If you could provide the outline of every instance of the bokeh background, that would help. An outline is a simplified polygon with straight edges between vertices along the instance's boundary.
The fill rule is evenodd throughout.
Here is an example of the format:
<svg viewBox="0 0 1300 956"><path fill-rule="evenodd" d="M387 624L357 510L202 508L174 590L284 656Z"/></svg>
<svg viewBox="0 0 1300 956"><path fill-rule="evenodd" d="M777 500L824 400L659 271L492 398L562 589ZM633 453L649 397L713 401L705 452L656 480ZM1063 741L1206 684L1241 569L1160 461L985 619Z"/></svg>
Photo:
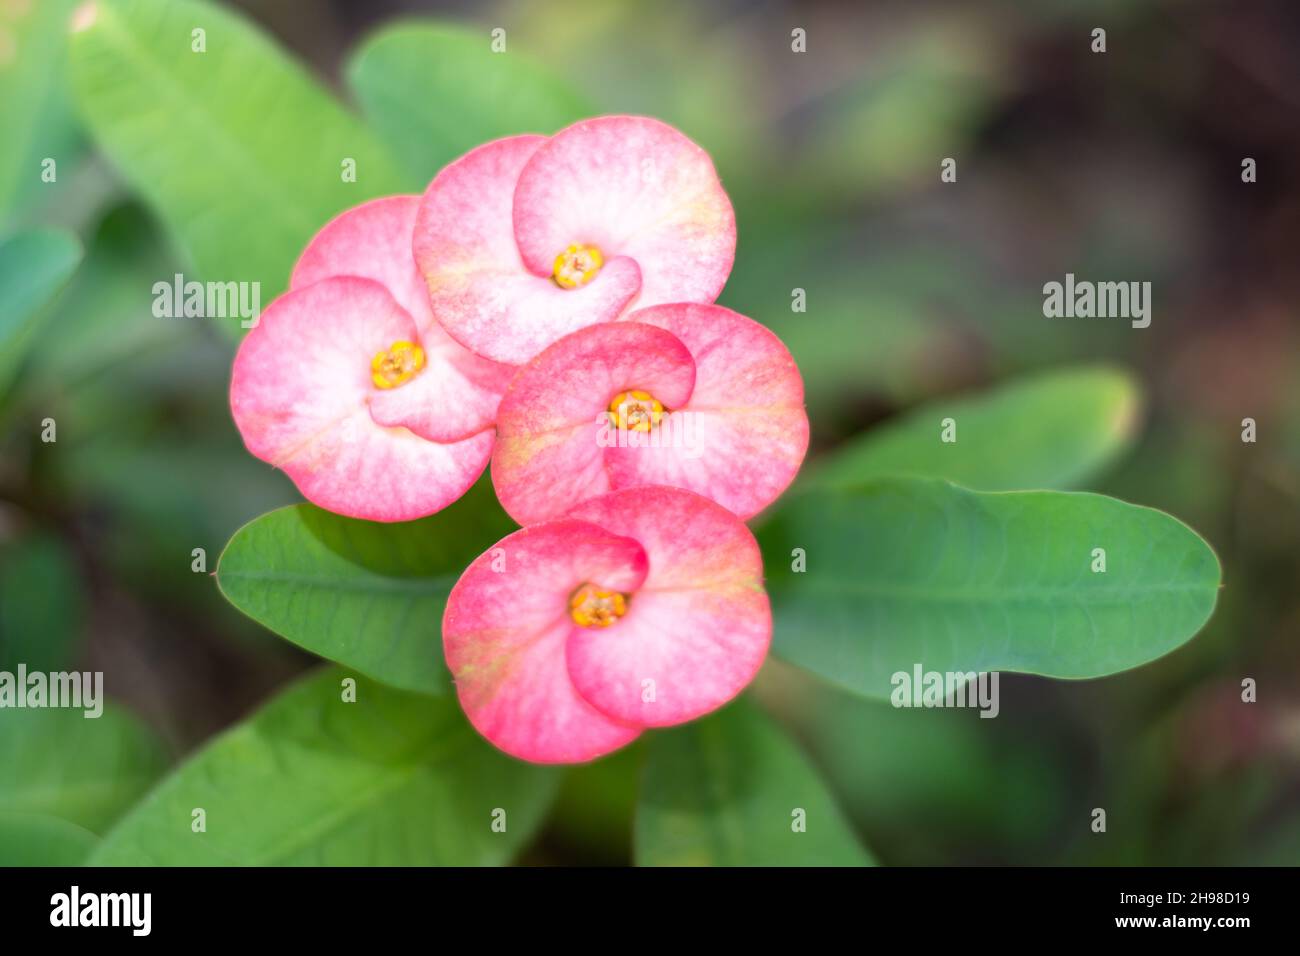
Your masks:
<svg viewBox="0 0 1300 956"><path fill-rule="evenodd" d="M429 16L507 32L510 53L544 64L602 112L650 113L676 125L711 152L738 213L737 266L720 301L769 325L790 345L807 382L815 455L919 402L1066 363L1108 359L1134 371L1147 397L1137 445L1091 488L1170 511L1197 529L1220 553L1226 586L1206 631L1169 657L1126 674L1077 684L1004 674L999 720L954 711L900 711L838 693L773 660L755 691L805 745L869 848L886 864L1300 864L1300 114L1300 8L1289 0L792 3L737 2L451 3L246 0L238 5L346 101L345 63L371 31L397 17ZM251 517L298 499L291 484L243 451L225 401L232 344L203 320L154 318L151 285L187 268L183 252L92 143L63 85L64 32L29 26L62 0L0 0L0 131L40 83L43 156L58 144L61 188L41 190L24 144L5 140L0 168L0 233L35 224L73 228L87 253L0 402L0 665L105 670L117 708L111 718L35 730L0 716L0 812L11 768L62 748L85 756L72 772L51 757L42 772L54 810L98 834L162 772L313 662L227 605L209 575L191 571L192 549L205 548L210 571L229 536ZM569 775L555 811L526 863L627 863L640 750L636 747ZM1121 321L1043 319L1041 285L1064 275L1153 282L1154 322L1140 331ZM66 833L23 839L8 831L10 859L36 859ZM1108 835L1089 832L1090 808L1108 808ZM958 183L940 183L942 158L958 159ZM790 53L792 28L807 30L808 53ZM1258 703L1239 702L1244 677L1258 681ZM1241 443L1242 418L1258 421L1258 443ZM39 440L44 417L57 419L58 443ZM1089 50L1095 26L1107 29L1107 54ZM1241 182L1242 158L1258 161L1258 182ZM790 311L794 287L807 290L807 313Z"/></svg>

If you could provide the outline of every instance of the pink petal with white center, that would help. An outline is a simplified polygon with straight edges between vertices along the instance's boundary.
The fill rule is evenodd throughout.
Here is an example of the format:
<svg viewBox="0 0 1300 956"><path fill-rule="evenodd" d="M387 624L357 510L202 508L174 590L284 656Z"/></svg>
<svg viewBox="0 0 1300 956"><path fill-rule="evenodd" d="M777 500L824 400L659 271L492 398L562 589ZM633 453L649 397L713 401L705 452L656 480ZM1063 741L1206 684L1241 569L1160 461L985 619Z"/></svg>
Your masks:
<svg viewBox="0 0 1300 956"><path fill-rule="evenodd" d="M497 445L493 455L492 479L502 506L520 524L530 524L556 516L578 502L611 489L602 442L611 440L606 412L614 395L633 388L648 391L668 407L686 402L694 388L695 370L691 356L682 342L664 330L640 323L618 322L593 326L561 339L519 370L498 411Z"/></svg>
<svg viewBox="0 0 1300 956"><path fill-rule="evenodd" d="M457 343L435 322L424 281L415 264L411 242L420 196L395 196L368 201L339 215L318 232L302 254L292 274L291 291L330 277L348 275L371 279L383 285L412 318L418 330L418 341L425 352L426 370L402 388L376 392L371 401L371 415L379 425L404 426L423 438L444 443L467 438L492 426L499 401L513 374L514 368L482 358Z"/></svg>
<svg viewBox="0 0 1300 956"><path fill-rule="evenodd" d="M368 201L342 212L319 230L306 247L294 267L290 282L291 291L327 278L348 275L370 279L383 285L412 318L421 334L434 320L421 275L415 265L411 244L420 196L398 195Z"/></svg>
<svg viewBox="0 0 1300 956"><path fill-rule="evenodd" d="M614 534L634 539L645 549L650 569L642 586L629 597L627 613L606 629L575 628L566 648L569 675L582 698L615 719L646 726L666 726L694 719L723 705L749 684L764 661L772 634L770 605L762 584L762 560L753 534L733 513L700 496L677 488L647 487L620 491L583 503L571 511L569 516L593 523Z"/></svg>
<svg viewBox="0 0 1300 956"><path fill-rule="evenodd" d="M621 592L636 591L646 576L646 554L639 544L585 521L559 520L514 532L470 564L449 595L442 625L445 655L463 708L474 727L497 747L517 757L539 763L566 763L590 760L621 747L639 735L640 728L605 716L575 692L565 665L565 644L575 626L568 611L571 592L586 583Z"/></svg>
<svg viewBox="0 0 1300 956"><path fill-rule="evenodd" d="M792 356L774 333L746 317L717 305L672 304L632 312L627 321L656 326L671 333L688 347L696 366L696 384L689 401L664 420L657 430L660 440L641 447L613 447L606 452L607 473L613 489L654 483L689 489L712 499L747 519L774 501L792 482L807 452L809 435L802 380Z"/></svg>
<svg viewBox="0 0 1300 956"><path fill-rule="evenodd" d="M434 332L435 343L430 351L429 336L419 340L426 353L426 368L401 387L373 392L370 399L370 415L377 424L392 427L405 427L422 438L444 443L460 440L490 431L495 422L500 399L509 383L513 369L475 356L448 338L441 349L435 340L446 335L441 332ZM469 359L448 360L448 349L453 349Z"/></svg>
<svg viewBox="0 0 1300 956"><path fill-rule="evenodd" d="M268 307L240 345L232 370L231 409L249 452L285 471L306 498L325 509L349 516L382 521L408 520L433 513L460 497L484 469L492 449L491 431L449 445L427 441L402 428L382 428L371 419L366 402L375 389L371 381L370 359L396 342L417 337L414 320L379 283L364 278L340 277L323 280L281 296Z"/></svg>
<svg viewBox="0 0 1300 956"><path fill-rule="evenodd" d="M573 243L596 245L606 257L625 256L635 260L641 271L641 285L636 304L641 307L670 302L712 302L723 289L734 260L736 236L734 212L707 152L672 127L650 117L610 116L582 121L564 129L539 147L519 174L513 206L514 232L525 265L536 274L550 274L556 256Z"/></svg>
<svg viewBox="0 0 1300 956"><path fill-rule="evenodd" d="M478 354L502 362L521 364L570 331L616 318L639 290L642 276L636 263L626 258L608 257L598 274L583 287L563 289L551 279L556 251L542 270L528 271L514 239L512 208L515 186L521 169L546 138L526 134L495 141L479 147L439 172L422 197L414 230L414 254L438 321L454 339Z"/></svg>

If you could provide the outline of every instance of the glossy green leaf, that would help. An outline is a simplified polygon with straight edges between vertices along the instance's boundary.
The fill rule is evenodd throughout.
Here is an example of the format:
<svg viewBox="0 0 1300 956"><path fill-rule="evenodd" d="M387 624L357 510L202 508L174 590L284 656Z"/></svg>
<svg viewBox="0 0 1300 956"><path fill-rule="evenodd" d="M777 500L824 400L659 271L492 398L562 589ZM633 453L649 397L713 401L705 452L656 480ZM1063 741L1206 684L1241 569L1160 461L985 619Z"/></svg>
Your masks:
<svg viewBox="0 0 1300 956"><path fill-rule="evenodd" d="M14 672L20 662L33 670L56 671L65 669L69 664L82 623L83 601L80 576L72 553L58 537L46 534L29 534L7 543L0 549L0 670Z"/></svg>
<svg viewBox="0 0 1300 956"><path fill-rule="evenodd" d="M636 822L636 861L641 865L688 866L853 866L872 864L871 856L861 847L827 789L800 750L763 713L743 699L713 715L684 726L657 733L651 739Z"/></svg>
<svg viewBox="0 0 1300 956"><path fill-rule="evenodd" d="M490 31L429 22L406 22L384 28L366 40L348 65L347 78L367 118L418 181L425 184L447 163L488 140L529 132L549 134L595 111L584 98L548 70L519 52L493 53Z"/></svg>
<svg viewBox="0 0 1300 956"><path fill-rule="evenodd" d="M1195 532L1168 514L1098 495L1060 492L979 493L934 479L881 479L857 489L796 495L761 535L775 618L774 650L835 684L868 696L890 696L892 675L915 668L940 672L1018 671L1063 678L1097 677L1136 667L1176 649L1200 630L1215 607L1221 572L1214 552ZM1095 572L1098 548L1104 550L1105 572Z"/></svg>
<svg viewBox="0 0 1300 956"><path fill-rule="evenodd" d="M59 818L40 814L0 812L0 867L72 866L81 865L96 845L96 835L81 827Z"/></svg>
<svg viewBox="0 0 1300 956"><path fill-rule="evenodd" d="M406 184L383 147L297 64L243 17L221 6L184 0L94 0L79 10L72 46L72 76L81 111L94 136L130 185L149 202L188 252L199 281L259 282L262 307L286 287L291 267L308 240L333 215L368 198L401 191ZM242 333L240 316L213 319L232 336ZM344 161L355 161L356 182L344 182ZM202 29L205 52L195 52L193 31Z"/></svg>
<svg viewBox="0 0 1300 956"><path fill-rule="evenodd" d="M156 788L104 840L89 862L104 865L485 865L507 863L532 836L551 804L558 781L557 770L521 762L499 753L472 731L452 697L436 698L394 690L360 677L353 702L344 700L347 671L331 666L290 687L251 717L215 739ZM195 832L195 808L204 810L204 831Z"/></svg>
<svg viewBox="0 0 1300 956"><path fill-rule="evenodd" d="M1030 488L1073 489L1114 459L1132 440L1138 419L1139 391L1132 379L1122 371L1106 368L1083 368L1034 376L974 397L933 401L840 447L813 467L810 484L843 489L882 475L906 475L943 478L972 489L992 491ZM951 420L953 441L944 441L946 420Z"/></svg>
<svg viewBox="0 0 1300 956"><path fill-rule="evenodd" d="M434 694L444 693L449 685L439 630L447 596L466 566L514 527L490 498L490 488L482 482L456 504L437 514L415 522L384 524L341 517L306 504L279 509L254 520L237 532L221 556L217 572L219 586L227 599L247 615L305 649L398 688Z"/></svg>
<svg viewBox="0 0 1300 956"><path fill-rule="evenodd" d="M0 242L0 397L2 397L19 364L36 335L48 305L73 273L82 256L81 246L73 235L57 230L41 229L21 233Z"/></svg>
<svg viewBox="0 0 1300 956"><path fill-rule="evenodd" d="M733 200L760 184L769 198L780 185L768 173L769 165L779 165L782 174L789 168L784 149L763 135L783 118L793 90L784 86L770 90L761 109L753 109L756 61L777 48L762 45L781 40L764 16L720 18L713 5L697 3L647 3L642 0L608 0L578 16L556 15L555 8L543 3L513 4L503 25L509 28L511 56L521 49L564 71L597 106L587 113L651 114L682 131L710 153ZM753 205L736 201L736 208L746 210L746 224Z"/></svg>
<svg viewBox="0 0 1300 956"><path fill-rule="evenodd" d="M153 733L128 712L107 703L98 718L87 718L80 709L7 709L0 713L0 812L40 814L57 817L100 834L155 781L166 765L165 751Z"/></svg>

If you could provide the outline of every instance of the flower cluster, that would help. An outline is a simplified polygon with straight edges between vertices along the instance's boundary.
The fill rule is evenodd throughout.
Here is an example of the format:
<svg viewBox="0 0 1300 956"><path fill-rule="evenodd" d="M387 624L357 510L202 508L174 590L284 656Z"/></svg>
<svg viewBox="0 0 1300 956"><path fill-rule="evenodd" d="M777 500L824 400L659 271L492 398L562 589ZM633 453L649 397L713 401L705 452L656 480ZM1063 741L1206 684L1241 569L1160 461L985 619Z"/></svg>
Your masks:
<svg viewBox="0 0 1300 956"><path fill-rule="evenodd" d="M677 724L716 709L745 688L764 660L772 629L758 548L744 521L770 504L792 482L807 449L808 427L799 372L780 339L756 322L714 303L733 265L736 235L734 212L708 155L678 131L651 118L616 116L582 121L550 137L524 134L485 144L444 168L421 195L373 200L339 215L314 237L293 270L289 290L270 305L240 346L232 372L231 412L250 452L285 471L308 500L336 513L378 521L404 521L436 512L459 498L488 466L501 505L522 526L470 565L449 595L443 622L444 649L463 708L476 728L503 751L536 762L583 762L624 745L646 728Z"/></svg>

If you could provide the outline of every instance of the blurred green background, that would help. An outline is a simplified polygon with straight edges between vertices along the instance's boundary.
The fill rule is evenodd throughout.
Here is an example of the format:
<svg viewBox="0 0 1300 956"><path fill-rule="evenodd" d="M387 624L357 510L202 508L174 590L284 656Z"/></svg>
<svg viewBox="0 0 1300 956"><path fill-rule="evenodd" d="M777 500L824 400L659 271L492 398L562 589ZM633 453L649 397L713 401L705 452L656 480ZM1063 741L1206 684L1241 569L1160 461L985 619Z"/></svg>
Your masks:
<svg viewBox="0 0 1300 956"><path fill-rule="evenodd" d="M885 864L1300 864L1300 296L1300 9L1292 2L1075 2L699 3L244 2L237 5L350 109L363 113L392 158L391 190L419 190L444 162L489 136L552 129L583 113L647 113L673 123L711 152L738 214L737 266L720 301L771 326L791 347L806 380L816 455L918 403L1060 364L1106 359L1132 370L1146 391L1137 446L1090 488L1176 513L1216 547L1226 583L1210 627L1175 654L1130 673L1078 684L1004 674L999 720L953 711L901 711L843 694L773 660L754 691L803 744L867 846ZM75 2L0 0L0 241L32 227L71 229L85 250L66 249L65 285L12 364L0 360L0 667L103 669L115 707L106 721L6 712L0 728L0 862L72 860L163 772L313 662L224 603L209 575L192 570L194 548L204 548L208 572L234 530L263 511L299 499L289 482L243 451L225 399L233 339L206 319L156 319L152 285L221 258L161 220L144 185L97 146L93 110L115 104L67 78L67 23ZM419 16L460 23L487 43L498 26L523 71L487 120L468 105L368 82L363 44L394 19ZM566 776L557 804L525 863L628 862L642 744ZM1116 321L1043 319L1041 285L1065 275L1153 282L1154 320L1146 331ZM415 65L479 92L497 82L486 57ZM218 179L233 211L257 202L252 186L231 167ZM282 289L299 244L282 244L283 269L267 266L262 304ZM269 216L241 223L246 247L277 228ZM1088 831L1091 808L1108 808L1106 837ZM40 182L40 159L58 156L58 184ZM353 200L315 196L323 219ZM1257 680L1259 703L1241 706L1240 682ZM1106 27L1108 53L1091 53L1091 29ZM287 158L274 188L293 190L295 170ZM1258 443L1241 443L1242 418L1258 421ZM944 157L957 159L957 183L939 182ZM1241 182L1242 158L1258 161L1258 183ZM790 52L793 28L807 30L807 53ZM44 419L57 421L57 443L40 440ZM411 111L412 123L394 122L385 102ZM793 289L806 290L807 312L791 312ZM180 178L207 176L201 153ZM184 122L154 135L185 138ZM539 84L565 90L534 101ZM18 337L0 340L15 359Z"/></svg>

